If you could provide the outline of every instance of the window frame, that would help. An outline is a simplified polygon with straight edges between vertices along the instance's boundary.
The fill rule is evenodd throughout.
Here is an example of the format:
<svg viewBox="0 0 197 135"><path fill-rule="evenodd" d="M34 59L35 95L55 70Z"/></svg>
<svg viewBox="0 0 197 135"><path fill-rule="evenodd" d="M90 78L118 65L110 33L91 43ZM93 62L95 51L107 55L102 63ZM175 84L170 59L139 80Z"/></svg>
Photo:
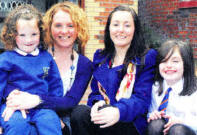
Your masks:
<svg viewBox="0 0 197 135"><path fill-rule="evenodd" d="M195 0L179 0L179 8L192 8L197 7L197 1Z"/></svg>

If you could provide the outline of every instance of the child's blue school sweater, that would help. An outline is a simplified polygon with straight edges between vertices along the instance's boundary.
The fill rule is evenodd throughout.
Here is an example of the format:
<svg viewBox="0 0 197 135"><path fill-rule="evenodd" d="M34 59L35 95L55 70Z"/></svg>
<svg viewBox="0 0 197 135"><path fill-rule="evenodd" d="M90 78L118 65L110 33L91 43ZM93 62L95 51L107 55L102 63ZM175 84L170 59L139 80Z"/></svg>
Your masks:
<svg viewBox="0 0 197 135"><path fill-rule="evenodd" d="M20 54L15 51L7 51L1 54L0 57L0 101L2 101L2 97L4 99L8 96L11 91L9 87L17 88L22 91L25 91L30 93L39 95L42 94L53 96L62 96L63 94L63 87L59 72L56 64L51 55L46 51L40 49L38 54L39 55L35 56L29 54L25 56L24 56Z"/></svg>

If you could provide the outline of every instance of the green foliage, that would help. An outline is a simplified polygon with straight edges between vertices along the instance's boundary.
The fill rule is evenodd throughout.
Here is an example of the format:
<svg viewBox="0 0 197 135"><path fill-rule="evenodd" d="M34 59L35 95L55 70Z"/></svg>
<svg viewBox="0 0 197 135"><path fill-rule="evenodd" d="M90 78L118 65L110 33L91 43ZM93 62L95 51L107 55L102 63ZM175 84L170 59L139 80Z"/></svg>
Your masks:
<svg viewBox="0 0 197 135"><path fill-rule="evenodd" d="M161 38L158 33L153 30L152 28L145 25L144 29L144 33L146 44L148 44L150 48L155 48L155 49L159 47L160 46L162 41L161 42Z"/></svg>

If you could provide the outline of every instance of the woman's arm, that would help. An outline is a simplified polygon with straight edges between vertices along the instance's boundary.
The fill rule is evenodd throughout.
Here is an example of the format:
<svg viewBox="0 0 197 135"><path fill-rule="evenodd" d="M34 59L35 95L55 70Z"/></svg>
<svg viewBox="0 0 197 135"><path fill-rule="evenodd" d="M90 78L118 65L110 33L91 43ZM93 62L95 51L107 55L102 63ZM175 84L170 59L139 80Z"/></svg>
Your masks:
<svg viewBox="0 0 197 135"><path fill-rule="evenodd" d="M98 82L96 78L94 77L94 73L91 81L91 88L92 92L90 94L88 98L88 103L86 103L90 106L93 106L96 102L100 100L104 100L103 96L100 94L98 86ZM100 66L101 60L102 62L105 58L105 57L101 55L101 51L103 50L99 49L94 53L93 61L94 69L94 71L98 69L97 68Z"/></svg>
<svg viewBox="0 0 197 135"><path fill-rule="evenodd" d="M145 65L141 72L136 74L136 78L134 86L134 88L132 96L128 99L123 98L121 99L115 104L113 105L115 106L119 109L120 113L120 121L122 121L129 122L134 120L137 116L146 114L151 101L151 92L153 81L155 67L155 63L156 55L157 55L156 51L151 49L146 55L145 60ZM138 73L139 71L139 67L138 67L137 71Z"/></svg>
<svg viewBox="0 0 197 135"><path fill-rule="evenodd" d="M7 106L12 108L16 110L29 109L34 108L40 104L41 102L41 100L39 96L37 95L31 94L27 92L20 91L16 89L12 91L7 98L6 106L7 104Z"/></svg>
<svg viewBox="0 0 197 135"><path fill-rule="evenodd" d="M57 111L59 111L67 109L72 107L78 104L86 90L92 75L93 67L92 62L84 56L80 55L79 59L78 64L77 70L74 82L71 88L66 94L65 96L61 98L62 97L55 97L44 95L40 95L40 96L43 101L43 103L38 107L45 108L49 108L54 109Z"/></svg>
<svg viewBox="0 0 197 135"><path fill-rule="evenodd" d="M19 94L17 99L17 95L16 95L8 100L10 106L17 106L18 109L22 108L24 109L28 109L23 107L25 107L32 108L36 107L43 108L53 109L57 111L59 111L67 109L72 107L78 104L86 89L91 78L92 74L93 67L92 66L92 62L83 56L80 56L81 58L78 63L77 71L76 75L75 80L71 88L64 97L57 97L46 95L35 95L23 92L20 92L20 97Z"/></svg>

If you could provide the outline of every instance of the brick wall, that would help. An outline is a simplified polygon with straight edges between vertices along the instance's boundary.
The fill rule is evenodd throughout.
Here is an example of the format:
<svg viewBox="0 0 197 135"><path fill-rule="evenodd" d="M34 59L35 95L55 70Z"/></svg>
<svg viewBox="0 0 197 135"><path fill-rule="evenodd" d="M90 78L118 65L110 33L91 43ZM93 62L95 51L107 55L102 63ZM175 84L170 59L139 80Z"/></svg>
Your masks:
<svg viewBox="0 0 197 135"><path fill-rule="evenodd" d="M107 18L107 17L109 14L113 9L115 7L122 4L127 4L134 8L137 12L138 8L138 0L85 0L85 10L88 16L88 19L90 27L90 39L85 49L85 55L91 59L92 59L94 53L96 49L105 47L103 45L103 33Z"/></svg>
<svg viewBox="0 0 197 135"><path fill-rule="evenodd" d="M191 8L180 8L180 1L178 0L139 0L138 2L139 8L138 6L139 15L143 25L152 29L153 32L158 36L159 36L161 41L165 40L167 38L176 38L189 41L194 49L195 53L195 58L197 58L197 10L197 6L195 6Z"/></svg>

